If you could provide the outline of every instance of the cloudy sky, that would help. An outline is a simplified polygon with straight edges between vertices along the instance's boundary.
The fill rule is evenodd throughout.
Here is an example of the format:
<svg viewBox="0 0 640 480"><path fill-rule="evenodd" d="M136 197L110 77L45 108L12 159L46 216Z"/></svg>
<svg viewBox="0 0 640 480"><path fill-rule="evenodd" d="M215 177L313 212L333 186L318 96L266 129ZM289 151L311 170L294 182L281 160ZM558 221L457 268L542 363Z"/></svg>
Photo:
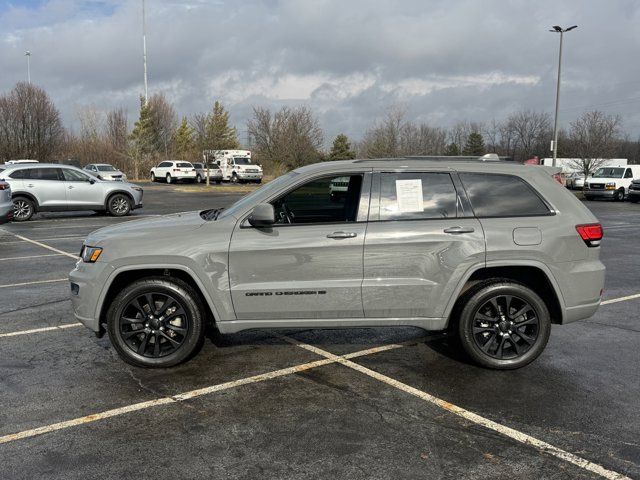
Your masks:
<svg viewBox="0 0 640 480"><path fill-rule="evenodd" d="M514 110L526 108L553 112L559 35L547 31L551 25L580 26L565 36L560 122L567 123L585 110L598 109L621 116L626 131L636 139L640 134L640 2L633 0L512 0L312 0L234 0L147 0L147 37L150 93L164 91L182 116L207 110L215 99L220 99L229 109L242 137L252 106L309 105L317 113L329 139L341 131L356 139L390 106L402 104L411 119L446 126L464 119L479 121L503 118ZM103 109L124 106L133 120L137 113L138 97L143 91L141 23L141 0L0 0L0 93L27 77L25 51L30 50L32 81L48 90L69 126L77 125L76 112L87 105Z"/></svg>

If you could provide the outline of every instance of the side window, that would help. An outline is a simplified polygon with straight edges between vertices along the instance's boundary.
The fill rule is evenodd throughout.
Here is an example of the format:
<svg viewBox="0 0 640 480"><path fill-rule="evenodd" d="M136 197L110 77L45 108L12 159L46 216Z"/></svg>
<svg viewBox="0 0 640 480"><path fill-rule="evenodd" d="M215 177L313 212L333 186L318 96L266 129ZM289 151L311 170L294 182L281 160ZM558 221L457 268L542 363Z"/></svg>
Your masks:
<svg viewBox="0 0 640 480"><path fill-rule="evenodd" d="M171 162L162 162L157 166L160 168L164 168L169 167L171 166Z"/></svg>
<svg viewBox="0 0 640 480"><path fill-rule="evenodd" d="M627 168L625 173L624 178L633 178L633 173L631 169L629 168Z"/></svg>
<svg viewBox="0 0 640 480"><path fill-rule="evenodd" d="M56 181L61 180L59 175L58 168L35 168L30 170L30 180L47 180L51 181L52 180Z"/></svg>
<svg viewBox="0 0 640 480"><path fill-rule="evenodd" d="M513 217L524 216L547 215L551 213L549 209L540 197L527 182L516 176L501 174L467 173L459 173L460 177L470 200L474 212L477 217Z"/></svg>
<svg viewBox="0 0 640 480"><path fill-rule="evenodd" d="M91 178L86 175L78 171L70 169L62 169L63 174L65 181L78 182L88 182Z"/></svg>
<svg viewBox="0 0 640 480"><path fill-rule="evenodd" d="M22 170L17 170L10 174L8 178L17 179L28 179L29 177L30 170L28 169L20 169Z"/></svg>
<svg viewBox="0 0 640 480"><path fill-rule="evenodd" d="M335 223L356 221L363 177L360 173L346 176L332 176L315 179L286 194L273 202L278 224L284 224Z"/></svg>
<svg viewBox="0 0 640 480"><path fill-rule="evenodd" d="M380 178L380 211L379 216L380 220L440 219L445 218L455 218L457 214L457 193L449 173L381 173Z"/></svg>

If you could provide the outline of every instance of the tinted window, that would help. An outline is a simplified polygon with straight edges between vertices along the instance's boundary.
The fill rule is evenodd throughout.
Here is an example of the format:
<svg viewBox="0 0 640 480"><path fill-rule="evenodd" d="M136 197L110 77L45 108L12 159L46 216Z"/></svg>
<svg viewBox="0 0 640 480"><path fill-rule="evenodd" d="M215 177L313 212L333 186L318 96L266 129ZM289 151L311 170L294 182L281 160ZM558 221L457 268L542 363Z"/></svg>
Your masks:
<svg viewBox="0 0 640 480"><path fill-rule="evenodd" d="M157 166L160 167L170 167L172 164L172 162L162 162Z"/></svg>
<svg viewBox="0 0 640 480"><path fill-rule="evenodd" d="M456 218L457 194L449 173L382 173L381 177L380 194L380 220L430 219L439 218Z"/></svg>
<svg viewBox="0 0 640 480"><path fill-rule="evenodd" d="M512 175L487 174L475 173L459 173L476 216L481 217L546 215L551 212L530 185L520 178Z"/></svg>
<svg viewBox="0 0 640 480"><path fill-rule="evenodd" d="M60 180L58 173L58 168L35 168L30 170L29 178L32 180Z"/></svg>
<svg viewBox="0 0 640 480"><path fill-rule="evenodd" d="M177 167L182 168L193 168L193 166L191 163L185 162L179 162L178 164L177 162Z"/></svg>
<svg viewBox="0 0 640 480"><path fill-rule="evenodd" d="M277 223L283 224L292 223L324 223L351 222L356 221L362 183L362 175L339 176L326 177L314 180L307 183L273 202L276 215Z"/></svg>
<svg viewBox="0 0 640 480"><path fill-rule="evenodd" d="M30 177L28 175L29 171L28 169L20 169L22 170L17 170L10 174L8 178L17 179L25 179Z"/></svg>
<svg viewBox="0 0 640 480"><path fill-rule="evenodd" d="M631 169L629 168L628 168L625 173L624 178L633 178L633 174Z"/></svg>
<svg viewBox="0 0 640 480"><path fill-rule="evenodd" d="M194 163L193 166L194 168L199 169L203 169L206 168L202 165L204 164L199 163Z"/></svg>
<svg viewBox="0 0 640 480"><path fill-rule="evenodd" d="M77 181L75 182L84 181L89 181L90 177L85 174L75 170L69 169L62 169L63 174L66 181Z"/></svg>

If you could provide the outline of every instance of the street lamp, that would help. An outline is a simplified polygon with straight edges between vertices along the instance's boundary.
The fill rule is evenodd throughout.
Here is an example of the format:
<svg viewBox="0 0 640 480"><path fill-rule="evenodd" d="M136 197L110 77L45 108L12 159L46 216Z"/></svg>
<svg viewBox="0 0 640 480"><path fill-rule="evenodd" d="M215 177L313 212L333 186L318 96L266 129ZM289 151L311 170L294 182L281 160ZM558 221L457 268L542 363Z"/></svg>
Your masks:
<svg viewBox="0 0 640 480"><path fill-rule="evenodd" d="M560 33L560 40L559 53L558 66L557 89L556 93L555 114L552 146L553 156L552 166L556 166L558 135L558 121L559 99L560 93L561 71L562 52L563 44L563 34L578 27L575 25L565 29L557 25L548 31L555 33Z"/></svg>
<svg viewBox="0 0 640 480"><path fill-rule="evenodd" d="M30 67L30 60L31 52L26 50L25 55L27 58L27 67L28 79L28 83L31 84Z"/></svg>
<svg viewBox="0 0 640 480"><path fill-rule="evenodd" d="M142 0L142 23L143 45L143 53L144 75L144 79L145 101L145 106L148 101L148 88L147 65L147 59L146 36L145 1L146 0Z"/></svg>

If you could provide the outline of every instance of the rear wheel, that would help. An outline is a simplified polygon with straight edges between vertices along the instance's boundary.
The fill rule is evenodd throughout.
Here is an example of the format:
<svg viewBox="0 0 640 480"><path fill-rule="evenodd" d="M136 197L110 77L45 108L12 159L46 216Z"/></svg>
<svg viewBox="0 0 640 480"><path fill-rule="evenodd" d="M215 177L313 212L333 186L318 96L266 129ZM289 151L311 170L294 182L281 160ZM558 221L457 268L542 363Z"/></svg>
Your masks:
<svg viewBox="0 0 640 480"><path fill-rule="evenodd" d="M515 369L525 366L537 358L545 348L549 337L551 326L549 311L544 301L534 292L525 285L505 279L493 279L479 284L469 290L461 300L458 320L457 331L463 349L475 363L488 368L497 369Z"/></svg>
<svg viewBox="0 0 640 480"><path fill-rule="evenodd" d="M196 177L196 183L202 183L202 179L201 175L198 174Z"/></svg>
<svg viewBox="0 0 640 480"><path fill-rule="evenodd" d="M234 172L231 177L231 183L237 184L238 182L239 184L239 179L236 173Z"/></svg>
<svg viewBox="0 0 640 480"><path fill-rule="evenodd" d="M185 361L195 354L203 345L205 330L205 319L202 305L198 296L188 284L176 278L151 277L136 281L123 289L114 300L107 314L108 333L116 351L125 362L142 367L160 368L174 366Z"/></svg>
<svg viewBox="0 0 640 480"><path fill-rule="evenodd" d="M154 173L152 171L151 174L151 180L152 182L156 182L156 177Z"/></svg>
<svg viewBox="0 0 640 480"><path fill-rule="evenodd" d="M14 211L14 216L13 220L17 222L27 221L32 217L35 212L35 206L33 201L26 197L16 197L13 199Z"/></svg>
<svg viewBox="0 0 640 480"><path fill-rule="evenodd" d="M166 182L167 184L171 184L172 182L172 178L170 174L168 173L167 172L166 178Z"/></svg>
<svg viewBox="0 0 640 480"><path fill-rule="evenodd" d="M109 198L107 207L110 214L117 217L125 216L130 213L131 209L131 200L126 195L122 194L116 194Z"/></svg>

